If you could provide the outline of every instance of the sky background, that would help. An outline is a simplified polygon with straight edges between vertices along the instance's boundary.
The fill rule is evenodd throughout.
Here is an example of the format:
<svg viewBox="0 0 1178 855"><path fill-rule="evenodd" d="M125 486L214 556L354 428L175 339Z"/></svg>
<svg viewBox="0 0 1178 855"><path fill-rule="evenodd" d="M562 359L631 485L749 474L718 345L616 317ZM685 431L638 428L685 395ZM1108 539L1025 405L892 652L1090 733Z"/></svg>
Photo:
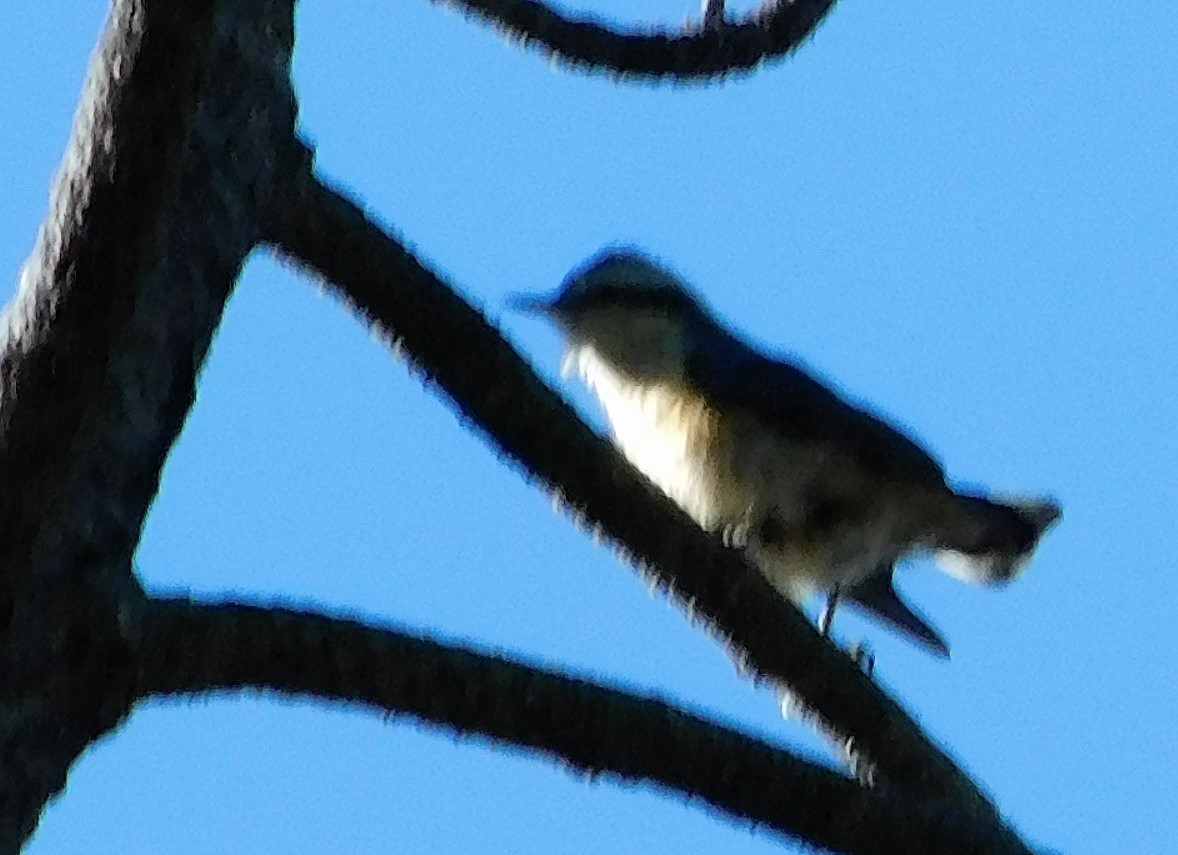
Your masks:
<svg viewBox="0 0 1178 855"><path fill-rule="evenodd" d="M945 664L844 611L835 628L844 641L869 640L881 680L989 791L1028 840L1065 853L1170 852L1178 833L1174 709L1178 701L1177 583L1173 544L1178 508L1177 402L1178 28L1171 5L1147 0L1123 14L1093 0L1031 4L843 2L795 57L717 87L626 85L567 71L436 4L309 0L300 6L295 71L303 131L318 147L320 168L390 223L600 425L592 400L558 378L560 344L553 330L503 309L509 292L552 289L568 269L609 241L636 242L674 266L733 324L764 345L796 353L852 394L914 430L961 483L1058 496L1066 511L1024 578L1002 592L975 590L917 563L899 583L950 639L954 659ZM420 629L651 693L822 756L799 723L781 721L775 696L741 680L721 649L603 547L583 535L320 289L259 253L247 265L201 378L198 402L170 459L136 559L151 590L311 606ZM83 755L27 850L38 855L105 852L751 853L793 851L791 845L660 791L574 776L549 761L355 710L247 696L142 705L120 731ZM12 283L36 236L105 5L49 0L3 5L0 22L12 48L0 55L0 271ZM691 3L598 1L580 8L633 22L678 23L696 12Z"/></svg>

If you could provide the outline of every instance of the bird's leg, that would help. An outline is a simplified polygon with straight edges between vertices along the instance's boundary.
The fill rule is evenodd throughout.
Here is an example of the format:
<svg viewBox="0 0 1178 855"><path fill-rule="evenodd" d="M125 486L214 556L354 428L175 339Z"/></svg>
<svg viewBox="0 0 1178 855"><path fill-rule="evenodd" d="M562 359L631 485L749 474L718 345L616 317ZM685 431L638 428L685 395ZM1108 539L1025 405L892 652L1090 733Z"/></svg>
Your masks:
<svg viewBox="0 0 1178 855"><path fill-rule="evenodd" d="M819 617L818 624L819 631L822 636L829 638L831 625L840 599L841 591L841 585L836 583L829 592L826 605Z"/></svg>
<svg viewBox="0 0 1178 855"><path fill-rule="evenodd" d="M842 648L835 643L830 632L834 616L841 598L842 588L841 584L836 584L829 590L826 604L819 616L817 627L821 635L841 650ZM873 674L875 659L869 648L861 643L856 643L847 653L858 667L870 678ZM804 713L806 706L787 689L781 696L781 714L784 719L788 719L800 711Z"/></svg>
<svg viewBox="0 0 1178 855"><path fill-rule="evenodd" d="M826 605L819 617L818 628L821 635L826 638L831 638L830 632L835 612L840 601L842 588L840 584L835 584L829 592ZM856 665L862 669L867 676L872 676L875 663L874 655L867 646L861 643L856 643L848 652Z"/></svg>
<svg viewBox="0 0 1178 855"><path fill-rule="evenodd" d="M703 0L701 5L702 19L701 23L703 29L720 29L726 24L725 0Z"/></svg>

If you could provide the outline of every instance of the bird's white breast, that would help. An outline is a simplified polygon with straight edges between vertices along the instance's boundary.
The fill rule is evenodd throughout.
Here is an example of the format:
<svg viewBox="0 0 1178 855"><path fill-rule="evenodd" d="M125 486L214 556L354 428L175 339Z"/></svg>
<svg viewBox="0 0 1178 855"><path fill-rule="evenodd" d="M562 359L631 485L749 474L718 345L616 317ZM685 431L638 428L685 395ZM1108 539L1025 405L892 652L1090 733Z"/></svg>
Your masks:
<svg viewBox="0 0 1178 855"><path fill-rule="evenodd" d="M632 464L675 501L704 528L715 531L756 524L763 514L773 512L787 527L804 523L815 484L841 480L847 474L838 461L823 457L813 449L789 443L744 413L721 413L680 377L639 383L628 379L590 346L582 345L570 351L564 368L576 370L600 399L619 447ZM791 542L772 546L756 541L755 531L748 547L751 556L774 585L795 600L815 590L828 590L833 584L859 582L881 561L893 556L892 521L880 519L871 524L841 531L838 542Z"/></svg>
<svg viewBox="0 0 1178 855"><path fill-rule="evenodd" d="M718 428L716 414L700 396L694 394L681 382L635 383L625 378L588 345L571 350L565 367L575 369L599 398L617 442L629 461L705 528L713 528L717 522L716 491L717 482L713 449Z"/></svg>

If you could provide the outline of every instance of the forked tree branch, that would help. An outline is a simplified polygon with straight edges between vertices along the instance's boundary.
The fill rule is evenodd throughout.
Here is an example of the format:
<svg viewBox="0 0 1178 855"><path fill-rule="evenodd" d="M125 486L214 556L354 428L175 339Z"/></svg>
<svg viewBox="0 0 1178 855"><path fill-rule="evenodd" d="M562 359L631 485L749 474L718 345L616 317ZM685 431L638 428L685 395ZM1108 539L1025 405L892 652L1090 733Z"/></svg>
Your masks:
<svg viewBox="0 0 1178 855"><path fill-rule="evenodd" d="M558 60L583 68L643 78L661 78L682 81L702 81L753 69L767 61L783 57L798 47L815 29L834 4L835 0L767 0L764 6L739 22L713 19L678 31L617 30L597 20L567 17L540 0L435 0L487 21L513 39L529 45L538 44Z"/></svg>
<svg viewBox="0 0 1178 855"><path fill-rule="evenodd" d="M88 744L119 724L133 699L123 594L136 589L130 563L164 463L193 401L197 374L243 260L259 239L255 211L270 195L269 180L287 153L300 154L293 142L294 109L288 74L293 32L290 3L278 0L115 0L90 70L46 220L13 302L5 309L0 336L0 852L17 852L49 799L64 787L68 769Z"/></svg>
<svg viewBox="0 0 1178 855"><path fill-rule="evenodd" d="M165 376L142 377L135 357L172 336L188 335L182 316L168 317L166 298L146 307L140 297L158 278L157 267L197 109L216 5L207 3L199 13L150 3L144 12L127 2L116 4L92 66L45 222L32 256L23 267L16 297L6 308L0 330L0 627L9 619L13 602L33 576L68 573L81 558L122 553L125 563L134 548L146 509L155 492L160 460L179 430L186 407L171 413L164 398L185 394ZM158 429L165 419L171 431Z"/></svg>
<svg viewBox="0 0 1178 855"><path fill-rule="evenodd" d="M708 721L655 697L646 697L486 653L356 621L284 608L233 603L199 604L183 599L151 599L139 634L139 696L151 698L252 690L364 705L395 716L406 715L458 734L479 734L501 745L535 750L563 761L582 774L617 776L632 783L651 782L689 797L698 797L733 818L756 823L830 851L859 855L1027 854L1019 842L990 823L971 823L953 806L920 801L896 791L870 790L827 768L802 759L781 748Z"/></svg>
<svg viewBox="0 0 1178 855"><path fill-rule="evenodd" d="M990 801L920 729L913 720L842 653L819 636L798 609L775 593L759 572L700 528L631 467L612 446L587 427L487 320L353 203L308 173L292 176L291 196L264 224L267 237L287 256L320 277L452 400L467 420L538 482L633 555L648 573L730 646L740 662L759 677L771 679L801 698L827 728L850 738L890 782L929 798L951 800L995 821L998 813Z"/></svg>

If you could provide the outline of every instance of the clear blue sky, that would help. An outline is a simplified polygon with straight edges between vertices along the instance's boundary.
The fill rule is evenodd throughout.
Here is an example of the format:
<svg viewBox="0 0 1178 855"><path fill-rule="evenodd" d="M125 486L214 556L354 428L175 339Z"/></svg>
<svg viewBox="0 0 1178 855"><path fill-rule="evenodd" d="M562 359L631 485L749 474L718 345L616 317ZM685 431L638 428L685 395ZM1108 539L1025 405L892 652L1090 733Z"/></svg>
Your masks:
<svg viewBox="0 0 1178 855"><path fill-rule="evenodd" d="M634 241L677 266L733 324L765 344L790 350L917 432L959 480L1005 491L1052 491L1066 511L1024 579L1003 592L977 591L918 564L900 582L950 638L954 660L946 665L852 617L839 617L839 633L874 644L880 677L986 786L1029 839L1068 853L1173 851L1178 663L1176 633L1178 277L1178 27L1169 3L1142 2L1126 13L1092 1L1005 4L844 2L795 58L719 88L628 87L566 71L425 0L393 4L307 0L301 7L295 68L305 133L317 143L322 171L350 188L493 317L549 377L557 378L559 344L554 332L502 309L506 293L551 288L572 265L610 240ZM332 299L259 253L247 266L201 380L199 402L169 463L136 560L152 590L322 606L487 645L669 698L810 750L815 743L797 724L780 721L774 696L743 683L717 647L505 464ZM42 855L102 852L754 853L783 851L780 841L650 789L579 779L548 762L344 708L240 697L148 705L74 766L65 795L49 808L29 851ZM10 283L33 243L105 6L60 0L8 5L0 15L11 50L0 54L0 269ZM597 13L673 23L695 12L692 3L595 2ZM599 423L588 397L570 388L574 402Z"/></svg>

